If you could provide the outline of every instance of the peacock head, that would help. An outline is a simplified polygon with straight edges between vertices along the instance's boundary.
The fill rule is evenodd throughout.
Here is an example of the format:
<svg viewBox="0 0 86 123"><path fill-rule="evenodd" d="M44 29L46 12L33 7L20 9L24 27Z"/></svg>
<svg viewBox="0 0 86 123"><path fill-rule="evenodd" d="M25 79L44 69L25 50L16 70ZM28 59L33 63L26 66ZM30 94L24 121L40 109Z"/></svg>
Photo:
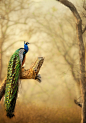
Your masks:
<svg viewBox="0 0 86 123"><path fill-rule="evenodd" d="M26 54L28 52L29 48L28 49L28 44L31 44L29 43L24 41L24 47Z"/></svg>

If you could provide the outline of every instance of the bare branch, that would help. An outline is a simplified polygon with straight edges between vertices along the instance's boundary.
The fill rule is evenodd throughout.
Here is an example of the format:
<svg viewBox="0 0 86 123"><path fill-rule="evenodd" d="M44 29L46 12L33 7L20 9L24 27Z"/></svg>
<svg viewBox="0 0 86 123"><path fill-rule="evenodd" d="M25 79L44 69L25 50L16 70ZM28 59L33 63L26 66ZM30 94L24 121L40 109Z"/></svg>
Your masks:
<svg viewBox="0 0 86 123"><path fill-rule="evenodd" d="M6 77L0 86L0 101L3 96L4 96L6 83Z"/></svg>
<svg viewBox="0 0 86 123"><path fill-rule="evenodd" d="M79 22L81 19L79 13L78 14L77 10L73 4L67 0L55 0L60 2L69 8L72 12L74 16L75 17L77 22Z"/></svg>
<svg viewBox="0 0 86 123"><path fill-rule="evenodd" d="M86 30L86 25L82 31L82 35Z"/></svg>
<svg viewBox="0 0 86 123"><path fill-rule="evenodd" d="M86 88L85 73L85 50L83 41L82 32L82 21L80 16L78 12L77 11L77 10L73 4L67 0L56 0L60 2L69 8L73 14L76 20L76 27L78 42L79 48L79 52L80 66L80 77L81 91L82 99L83 103L82 108L82 118L81 123L85 123L86 121Z"/></svg>
<svg viewBox="0 0 86 123"><path fill-rule="evenodd" d="M22 79L36 79L36 75L37 76L40 69L43 63L44 59L43 57L38 57L34 64L29 68L31 69L25 70L23 67L22 69L20 77Z"/></svg>
<svg viewBox="0 0 86 123"><path fill-rule="evenodd" d="M44 58L42 57L38 57L36 61L34 63L30 68L30 69L25 70L24 67L21 69L20 79L34 79L38 81L39 82L41 82L41 77L38 73L44 61ZM2 83L0 87L0 101L3 96L4 96L6 83L6 77L5 79Z"/></svg>
<svg viewBox="0 0 86 123"><path fill-rule="evenodd" d="M5 47L7 48L3 50L2 53L6 51L7 49L8 51L8 47L9 48L14 44L18 42L23 41L24 43L24 40L15 40L17 41L12 41L14 42L7 47Z"/></svg>
<svg viewBox="0 0 86 123"><path fill-rule="evenodd" d="M74 103L80 107L82 107L82 103L81 103L74 99Z"/></svg>

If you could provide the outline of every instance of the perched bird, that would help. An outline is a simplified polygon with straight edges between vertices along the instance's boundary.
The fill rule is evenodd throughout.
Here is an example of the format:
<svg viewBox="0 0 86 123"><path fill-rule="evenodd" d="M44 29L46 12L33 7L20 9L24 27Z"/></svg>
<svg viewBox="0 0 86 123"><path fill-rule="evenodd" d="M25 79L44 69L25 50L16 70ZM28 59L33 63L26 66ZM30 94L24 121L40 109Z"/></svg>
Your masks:
<svg viewBox="0 0 86 123"><path fill-rule="evenodd" d="M28 46L29 43L24 41L24 48L17 49L11 57L8 65L7 76L6 84L5 93L5 108L7 115L7 117L12 118L14 115L14 111L17 97L19 84L19 80L21 68L25 61L25 56L29 49Z"/></svg>

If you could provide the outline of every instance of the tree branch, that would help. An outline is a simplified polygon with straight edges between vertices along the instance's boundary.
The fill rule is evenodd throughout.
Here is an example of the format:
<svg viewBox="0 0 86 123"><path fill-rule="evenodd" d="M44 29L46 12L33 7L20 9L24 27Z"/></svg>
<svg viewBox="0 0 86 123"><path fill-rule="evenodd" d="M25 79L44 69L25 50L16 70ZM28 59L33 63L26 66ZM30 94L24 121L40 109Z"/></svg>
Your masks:
<svg viewBox="0 0 86 123"><path fill-rule="evenodd" d="M86 25L82 31L82 35L86 30Z"/></svg>
<svg viewBox="0 0 86 123"><path fill-rule="evenodd" d="M81 19L78 12L77 11L77 10L73 4L67 0L55 0L61 2L62 4L66 6L71 10L73 14L76 19L76 21L79 20L77 21L81 20Z"/></svg>
<svg viewBox="0 0 86 123"><path fill-rule="evenodd" d="M78 42L79 48L79 52L80 66L80 80L81 88L82 102L83 102L82 105L82 114L81 117L82 115L81 123L86 123L86 88L85 73L85 50L83 41L82 32L82 21L80 16L78 12L77 11L77 10L73 4L67 0L55 0L60 2L69 8L73 14L76 20L76 27Z"/></svg>
<svg viewBox="0 0 86 123"><path fill-rule="evenodd" d="M22 67L20 75L20 79L34 79L38 81L39 82L41 82L41 76L38 74L41 67L44 61L44 58L42 57L38 57L36 61L35 61L33 65L32 63L32 67L31 65L30 69L25 70L24 67ZM6 77L0 86L0 101L1 99L4 95L5 93L6 79Z"/></svg>
<svg viewBox="0 0 86 123"><path fill-rule="evenodd" d="M0 86L0 101L3 96L4 96L5 92L6 81L6 77L5 79Z"/></svg>
<svg viewBox="0 0 86 123"><path fill-rule="evenodd" d="M80 107L82 107L82 103L81 103L74 99L74 103Z"/></svg>

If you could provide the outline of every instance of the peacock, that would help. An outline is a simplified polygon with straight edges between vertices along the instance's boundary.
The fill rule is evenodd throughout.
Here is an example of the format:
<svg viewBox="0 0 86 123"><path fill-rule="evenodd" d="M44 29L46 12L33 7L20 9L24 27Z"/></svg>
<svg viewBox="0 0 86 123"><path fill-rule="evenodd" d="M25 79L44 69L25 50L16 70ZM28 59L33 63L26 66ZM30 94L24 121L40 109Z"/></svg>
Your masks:
<svg viewBox="0 0 86 123"><path fill-rule="evenodd" d="M21 68L23 65L25 61L25 58L26 54L28 51L29 50L28 45L29 43L24 41L24 48L21 48L17 49L11 57L8 65L7 76L5 91L5 108L7 117L12 118L14 115L14 111L17 97L18 93L19 81L20 76Z"/></svg>

